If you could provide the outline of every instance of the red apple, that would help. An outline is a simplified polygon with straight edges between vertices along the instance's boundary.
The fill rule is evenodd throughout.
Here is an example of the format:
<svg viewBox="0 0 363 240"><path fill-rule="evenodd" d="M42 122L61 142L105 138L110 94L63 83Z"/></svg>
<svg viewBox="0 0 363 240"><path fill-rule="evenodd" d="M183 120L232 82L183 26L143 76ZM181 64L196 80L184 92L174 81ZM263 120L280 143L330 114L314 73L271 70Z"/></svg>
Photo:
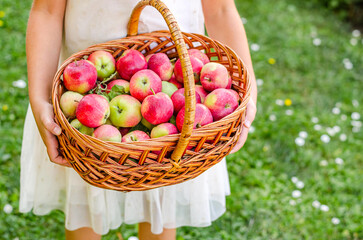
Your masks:
<svg viewBox="0 0 363 240"><path fill-rule="evenodd" d="M68 92L63 93L60 99L60 107L62 111L67 118L74 118L76 115L76 110L78 105L80 101L83 97L83 95L79 93L71 91L66 91Z"/></svg>
<svg viewBox="0 0 363 240"><path fill-rule="evenodd" d="M232 89L226 89L228 90L234 95L237 100L238 103L239 100L239 96L238 92Z"/></svg>
<svg viewBox="0 0 363 240"><path fill-rule="evenodd" d="M76 116L79 121L84 125L92 128L97 127L105 123L110 114L110 107L108 102L105 97L95 94L90 94L85 96L84 96L79 103L76 110Z"/></svg>
<svg viewBox="0 0 363 240"><path fill-rule="evenodd" d="M146 56L145 59L148 63L149 59L155 54L150 54Z"/></svg>
<svg viewBox="0 0 363 240"><path fill-rule="evenodd" d="M202 61L203 64L205 65L205 64L210 62L210 61L207 55L201 51L197 49L189 49L188 52L189 56L191 56L197 58Z"/></svg>
<svg viewBox="0 0 363 240"><path fill-rule="evenodd" d="M221 88L226 88L228 85L228 81L229 75L227 69L221 64L214 62L210 62L203 66L200 76L201 76L201 81L202 85L205 90L210 92L216 89Z"/></svg>
<svg viewBox="0 0 363 240"><path fill-rule="evenodd" d="M106 93L110 93L111 90L113 86L117 85L123 87L124 89L124 94L129 94L130 92L130 83L128 81L121 79L117 79L112 81L107 84Z"/></svg>
<svg viewBox="0 0 363 240"><path fill-rule="evenodd" d="M146 69L138 72L134 74L130 81L130 94L141 102L149 95L151 95L155 93L161 92L162 88L162 83L160 77L155 73L152 70Z"/></svg>
<svg viewBox="0 0 363 240"><path fill-rule="evenodd" d="M148 68L153 71L159 76L162 81L168 81L171 77L173 73L173 69L174 67L167 55L164 53L156 53L151 56L148 62Z"/></svg>
<svg viewBox="0 0 363 240"><path fill-rule="evenodd" d="M201 103L204 103L204 100L205 98L208 94L201 85L195 85L195 90L199 95L201 99Z"/></svg>
<svg viewBox="0 0 363 240"><path fill-rule="evenodd" d="M124 51L120 58L119 59L116 63L116 67L117 71L121 77L122 78L126 80L130 80L133 75L137 72L143 69L147 69L147 62L143 54L136 50L132 49L127 49L129 50Z"/></svg>
<svg viewBox="0 0 363 240"><path fill-rule="evenodd" d="M226 87L226 89L231 89L232 83L232 79L230 75L228 78L228 83Z"/></svg>
<svg viewBox="0 0 363 240"><path fill-rule="evenodd" d="M183 88L183 83L178 82L175 78L175 77L174 73L171 78L168 82L174 84L178 89Z"/></svg>
<svg viewBox="0 0 363 240"><path fill-rule="evenodd" d="M211 113L210 111L205 105L198 103L197 105L196 103L195 114L194 129L197 128L199 128L203 126L212 122L213 122L213 118ZM185 107L183 107L179 112L176 118L176 124L179 131L180 131L181 133L185 115Z"/></svg>
<svg viewBox="0 0 363 240"><path fill-rule="evenodd" d="M88 60L93 63L97 70L97 75L99 79L104 79L109 77L110 76L115 72L115 60L111 53L107 52L108 51L98 50L100 51L96 51L89 55Z"/></svg>
<svg viewBox="0 0 363 240"><path fill-rule="evenodd" d="M190 60L192 67L195 82L199 82L200 78L200 74L201 70L203 67L203 62L197 58L190 56ZM183 73L180 59L178 59L175 64L174 71L175 76L176 80L182 83L183 81Z"/></svg>
<svg viewBox="0 0 363 240"><path fill-rule="evenodd" d="M174 112L177 113L181 110L180 109L184 107L185 105L185 99L184 92L184 88L182 88L175 91L171 97L172 103L173 101L174 108ZM196 103L201 103L201 98L197 92L195 93L196 99Z"/></svg>
<svg viewBox="0 0 363 240"><path fill-rule="evenodd" d="M175 125L174 125L170 123L162 123L153 128L150 134L151 138L156 138L164 136L173 134L177 134L178 132L178 130Z"/></svg>
<svg viewBox="0 0 363 240"><path fill-rule="evenodd" d="M129 127L125 128L127 127L121 128L123 127L119 128L119 130L121 134L121 136L124 136L125 135L130 131L131 127Z"/></svg>
<svg viewBox="0 0 363 240"><path fill-rule="evenodd" d="M92 89L95 85L97 80L97 71L94 65L90 62L86 60L81 60L70 63L66 66L63 73L63 82L65 86L68 90L77 92L82 94L87 92Z"/></svg>
<svg viewBox="0 0 363 240"><path fill-rule="evenodd" d="M141 120L142 116L141 115L141 103L135 98L129 95L120 95L118 96L113 98L110 103L110 119L113 125L119 127L133 127L137 125Z"/></svg>
<svg viewBox="0 0 363 240"><path fill-rule="evenodd" d="M141 110L142 116L150 123L154 125L157 125L161 123L168 122L173 114L174 110L173 103L169 96L164 93L160 92L154 95L147 96L142 103Z"/></svg>
<svg viewBox="0 0 363 240"><path fill-rule="evenodd" d="M144 132L139 130L136 130L129 133L122 137L122 142L128 142L141 141L146 140L151 138Z"/></svg>
<svg viewBox="0 0 363 240"><path fill-rule="evenodd" d="M238 106L238 99L236 99L236 95L232 92L232 90L221 88L219 88L209 93L205 99L204 105L208 107L208 108L211 112L213 116L214 121L217 121L233 112Z"/></svg>
<svg viewBox="0 0 363 240"><path fill-rule="evenodd" d="M106 125L102 125L95 129L92 136L104 141L121 142L121 134L117 128L111 125L110 125L104 124Z"/></svg>

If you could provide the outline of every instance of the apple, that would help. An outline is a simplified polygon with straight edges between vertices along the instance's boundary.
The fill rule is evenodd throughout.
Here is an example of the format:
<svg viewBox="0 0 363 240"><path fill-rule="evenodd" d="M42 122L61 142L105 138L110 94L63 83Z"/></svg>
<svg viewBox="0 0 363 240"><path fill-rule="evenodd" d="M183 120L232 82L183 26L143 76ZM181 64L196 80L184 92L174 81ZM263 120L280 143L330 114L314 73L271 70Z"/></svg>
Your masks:
<svg viewBox="0 0 363 240"><path fill-rule="evenodd" d="M226 87L226 89L231 89L232 85L232 79L230 75L228 78L228 83Z"/></svg>
<svg viewBox="0 0 363 240"><path fill-rule="evenodd" d="M237 100L238 103L239 101L239 97L240 99L238 92L232 89L226 89L228 90L234 95Z"/></svg>
<svg viewBox="0 0 363 240"><path fill-rule="evenodd" d="M133 75L130 81L130 94L141 102L149 95L151 95L155 93L161 92L162 88L162 83L160 77L155 73L151 70L147 69L139 71Z"/></svg>
<svg viewBox="0 0 363 240"><path fill-rule="evenodd" d="M110 105L110 119L113 125L119 127L133 127L137 125L141 120L142 116L141 115L141 103L135 98L129 95L119 95L111 100Z"/></svg>
<svg viewBox="0 0 363 240"><path fill-rule="evenodd" d="M236 95L232 93L230 89L219 88L209 93L205 99L204 105L210 110L213 116L214 121L217 121L233 112L238 106L238 99L236 99Z"/></svg>
<svg viewBox="0 0 363 240"><path fill-rule="evenodd" d="M199 85L195 85L195 90L199 95L201 99L201 103L205 103L204 102L205 97L208 95L208 92L205 91L203 87L204 86Z"/></svg>
<svg viewBox="0 0 363 240"><path fill-rule="evenodd" d="M149 59L155 54L150 54L146 56L145 59L148 63Z"/></svg>
<svg viewBox="0 0 363 240"><path fill-rule="evenodd" d="M156 125L154 125L149 122L144 118L142 118L141 123L141 124L147 128L149 130L153 129L155 126Z"/></svg>
<svg viewBox="0 0 363 240"><path fill-rule="evenodd" d="M200 75L201 82L203 87L206 91L210 92L218 88L225 88L228 86L229 76L227 69L222 64L214 62L210 62L203 66Z"/></svg>
<svg viewBox="0 0 363 240"><path fill-rule="evenodd" d="M202 61L197 58L190 56L190 61L191 63L194 76L195 83L200 81L200 72L204 65ZM180 59L178 59L175 64L174 71L175 76L176 80L182 83L183 81L183 72Z"/></svg>
<svg viewBox="0 0 363 240"><path fill-rule="evenodd" d="M119 86L123 87L124 91L123 90L124 94L129 94L130 92L130 83L128 81L121 79L117 79L112 81L107 84L106 93L110 93L112 89L112 87L116 85Z"/></svg>
<svg viewBox="0 0 363 240"><path fill-rule="evenodd" d="M175 79L175 75L173 74L171 78L168 82L171 83L177 87L178 89L183 88L183 84L185 83L181 83L179 82Z"/></svg>
<svg viewBox="0 0 363 240"><path fill-rule="evenodd" d="M111 53L102 50L98 50L89 55L88 60L93 63L96 68L98 78L102 80L103 79L110 77L115 71L115 60Z"/></svg>
<svg viewBox="0 0 363 240"><path fill-rule="evenodd" d="M181 110L180 109L184 107L185 105L185 99L184 92L184 88L182 88L175 91L171 97L172 103L173 101L174 108L174 112L177 113ZM196 103L201 103L201 98L197 92L195 94L196 99Z"/></svg>
<svg viewBox="0 0 363 240"><path fill-rule="evenodd" d="M125 135L130 131L131 127L124 128L120 127L122 128L119 128L119 130L121 134L121 136L124 136Z"/></svg>
<svg viewBox="0 0 363 240"><path fill-rule="evenodd" d="M94 130L95 129L87 127L82 124L81 123L78 119L75 119L69 124L73 127L79 131L84 134L92 136L91 135L93 134Z"/></svg>
<svg viewBox="0 0 363 240"><path fill-rule="evenodd" d="M210 62L210 61L207 55L201 51L197 49L189 49L188 52L189 56L191 56L197 58L202 61L202 62L204 65Z"/></svg>
<svg viewBox="0 0 363 240"><path fill-rule="evenodd" d="M109 103L104 96L99 95L95 94L91 94L84 96L79 103L76 110L76 116L79 121L84 125L92 128L97 127L105 123L110 114L110 108Z"/></svg>
<svg viewBox="0 0 363 240"><path fill-rule="evenodd" d="M60 107L62 111L67 118L74 118L76 115L76 109L80 101L83 97L83 95L79 93L71 91L66 91L68 92L63 93L60 99Z"/></svg>
<svg viewBox="0 0 363 240"><path fill-rule="evenodd" d="M92 135L94 137L104 141L121 142L121 134L117 128L111 125L109 125L105 124L95 129Z"/></svg>
<svg viewBox="0 0 363 240"><path fill-rule="evenodd" d="M195 117L194 124L193 128L199 128L203 126L212 122L213 122L213 117L210 110L204 105L199 103L197 105L196 103L195 113ZM176 118L176 125L179 131L180 131L181 133L185 115L185 107L183 107L179 112Z"/></svg>
<svg viewBox="0 0 363 240"><path fill-rule="evenodd" d="M171 83L166 81L162 81L162 92L166 93L170 98L171 96L174 92L178 90L178 89L175 85Z"/></svg>
<svg viewBox="0 0 363 240"><path fill-rule="evenodd" d="M151 139L152 138L156 138L164 136L173 134L177 134L178 132L178 130L175 125L174 125L170 123L162 123L153 128L150 134Z"/></svg>
<svg viewBox="0 0 363 240"><path fill-rule="evenodd" d="M151 138L144 132L139 130L136 130L129 133L122 137L122 142L128 142L141 141L146 140Z"/></svg>
<svg viewBox="0 0 363 240"><path fill-rule="evenodd" d="M154 125L157 125L161 123L168 122L172 116L174 111L174 108L173 103L169 96L164 93L160 92L153 95L147 96L142 103L141 109L141 113L144 118L150 123Z"/></svg>
<svg viewBox="0 0 363 240"><path fill-rule="evenodd" d="M90 62L86 60L81 60L70 63L66 66L63 73L63 82L66 89L83 94L95 87L97 79L97 71L95 66Z"/></svg>
<svg viewBox="0 0 363 240"><path fill-rule="evenodd" d="M157 54L153 54L149 59L148 64L148 68L153 71L159 76L162 81L168 81L171 77L172 76L174 67L167 55L164 53L155 53Z"/></svg>
<svg viewBox="0 0 363 240"><path fill-rule="evenodd" d="M143 54L140 52L136 50L132 49L129 49L123 52L123 53L116 63L116 67L117 71L121 77L122 78L126 80L130 80L133 75L137 72L144 69L147 69L147 62Z"/></svg>

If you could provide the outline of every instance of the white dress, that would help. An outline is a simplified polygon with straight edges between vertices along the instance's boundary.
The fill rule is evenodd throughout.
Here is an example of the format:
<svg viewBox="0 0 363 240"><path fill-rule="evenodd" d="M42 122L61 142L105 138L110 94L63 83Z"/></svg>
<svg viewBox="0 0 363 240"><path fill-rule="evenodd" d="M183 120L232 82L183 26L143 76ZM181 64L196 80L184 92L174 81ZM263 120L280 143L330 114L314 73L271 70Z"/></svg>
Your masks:
<svg viewBox="0 0 363 240"><path fill-rule="evenodd" d="M30 108L28 108L24 129L21 162L20 212L27 212L32 211L38 215L45 215L55 209L59 209L65 213L65 227L69 230L73 230L83 227L92 227L96 233L105 234L111 229L118 228L122 223L131 224L142 222L149 222L153 233L157 234L161 233L163 228L174 228L182 226L191 226L200 227L207 226L225 212L225 198L230 192L227 169L225 159L195 179L179 184L141 192L132 192L126 193L102 189L90 185L82 180L74 170L51 163L48 158L45 146L42 141ZM137 0L68 0L64 24L63 45L61 53L60 63L72 54L94 44L120 38L125 36L127 23L132 10L136 4ZM173 13L182 31L199 33L204 34L204 19L200 0L163 0ZM139 32L147 32L168 28L158 11L148 5L141 14Z"/></svg>

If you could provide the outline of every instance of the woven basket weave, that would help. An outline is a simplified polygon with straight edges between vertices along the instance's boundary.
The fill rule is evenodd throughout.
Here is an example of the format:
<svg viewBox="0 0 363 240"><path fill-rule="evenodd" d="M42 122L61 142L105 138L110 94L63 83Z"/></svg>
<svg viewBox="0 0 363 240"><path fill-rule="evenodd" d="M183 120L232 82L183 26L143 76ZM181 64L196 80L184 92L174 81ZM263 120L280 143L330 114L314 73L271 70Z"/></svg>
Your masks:
<svg viewBox="0 0 363 240"><path fill-rule="evenodd" d="M141 191L179 183L196 177L217 163L231 151L240 136L245 115L246 106L250 96L251 86L248 73L241 59L227 46L217 41L202 35L181 32L173 16L164 4L157 0L142 0L137 4L131 16L128 28L128 37L92 46L73 55L64 62L54 77L52 93L52 99L56 121L62 127L62 134L58 136L60 151L78 174L87 182L98 187L121 191ZM186 110L182 133L138 142L126 143L105 142L96 138L82 134L71 126L62 112L59 103L60 97L65 90L62 84L62 75L65 68L71 62L86 58L94 51L103 50L110 52L117 60L126 49L135 49L146 55L158 52L166 53L170 58L179 57L182 63L186 103ZM195 106L194 78L187 50L192 48L203 50L212 61L223 64L229 72L232 78L232 88L238 92L240 97L240 104L234 112L220 120L209 124L197 129L193 129ZM153 6L162 14L168 26L170 31L158 31L137 35L139 17L143 8L148 5Z"/></svg>

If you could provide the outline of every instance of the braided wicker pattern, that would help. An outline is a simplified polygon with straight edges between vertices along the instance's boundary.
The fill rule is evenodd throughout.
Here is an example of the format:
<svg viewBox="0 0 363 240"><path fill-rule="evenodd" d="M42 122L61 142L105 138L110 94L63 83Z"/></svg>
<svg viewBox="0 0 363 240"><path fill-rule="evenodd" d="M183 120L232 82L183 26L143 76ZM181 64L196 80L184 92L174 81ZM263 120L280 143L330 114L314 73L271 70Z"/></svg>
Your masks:
<svg viewBox="0 0 363 240"><path fill-rule="evenodd" d="M94 51L103 50L110 52L117 60L126 49L135 49L146 55L159 52L164 52L171 58L177 57L182 58L187 58L183 68L186 75L191 74L191 67L186 48L179 51L180 39L177 44L169 31L157 31L151 33L136 35L92 46L73 55L64 62L56 74L53 83L52 98L56 121L62 128L62 134L58 136L60 151L79 175L87 182L98 187L121 191L141 191L179 183L196 177L217 163L231 151L240 136L245 116L246 106L250 96L251 85L249 80L249 76L242 61L229 47L203 35L187 33L180 34L188 49L193 48L203 50L211 60L223 64L228 70L232 78L232 88L238 92L240 97L240 105L233 113L220 120L191 131L191 135L187 130L184 146L176 146L183 133L171 135L139 142L125 143L106 142L81 133L70 125L60 108L59 101L62 94L65 90L62 84L62 73L67 65L76 60L84 59ZM190 121L184 124L193 126L194 112L194 106L189 105L192 117ZM175 149L183 149L179 157L171 157ZM190 89L194 89L194 80L188 83ZM144 2L158 4L161 2L154 0ZM194 95L194 91L189 91L189 95ZM185 101L191 102L190 97Z"/></svg>

